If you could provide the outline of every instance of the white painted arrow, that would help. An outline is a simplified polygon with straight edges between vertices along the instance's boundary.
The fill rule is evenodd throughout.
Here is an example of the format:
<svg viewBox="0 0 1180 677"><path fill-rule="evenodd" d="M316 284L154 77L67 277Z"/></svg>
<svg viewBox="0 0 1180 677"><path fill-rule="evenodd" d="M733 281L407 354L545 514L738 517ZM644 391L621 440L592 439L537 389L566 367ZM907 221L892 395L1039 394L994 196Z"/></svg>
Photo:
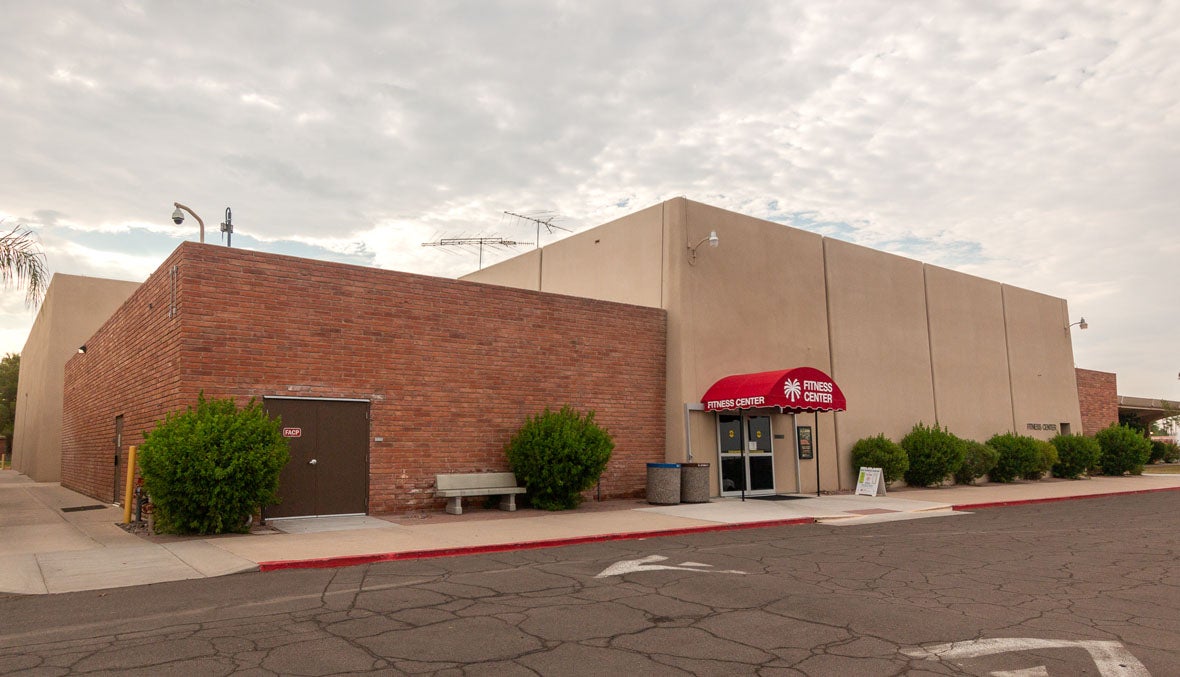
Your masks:
<svg viewBox="0 0 1180 677"><path fill-rule="evenodd" d="M1120 642L1112 641L1057 640L1033 638L994 638L963 641L902 651L908 656L933 660L957 660L983 657L1003 653L1046 649L1077 648L1087 650L1102 677L1151 677L1145 667ZM993 671L993 675L1004 675ZM1027 673L1035 675L1040 673Z"/></svg>
<svg viewBox="0 0 1180 677"><path fill-rule="evenodd" d="M669 558L659 555L651 555L641 559L620 561L613 564L594 577L601 578L645 571L668 570L693 571L703 573L723 573L743 575L747 572L736 570L718 570L710 569L711 565L694 562L683 562L679 565L652 564L656 562L665 561Z"/></svg>

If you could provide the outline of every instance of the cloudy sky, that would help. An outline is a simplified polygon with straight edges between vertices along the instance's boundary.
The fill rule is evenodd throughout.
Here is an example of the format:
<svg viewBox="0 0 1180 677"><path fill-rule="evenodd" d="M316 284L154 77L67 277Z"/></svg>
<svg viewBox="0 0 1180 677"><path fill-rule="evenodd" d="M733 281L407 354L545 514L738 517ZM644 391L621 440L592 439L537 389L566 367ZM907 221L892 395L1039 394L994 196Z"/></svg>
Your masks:
<svg viewBox="0 0 1180 677"><path fill-rule="evenodd" d="M1077 366L1117 372L1121 394L1180 399L1180 1L1070 0L1059 2L644 2L56 2L0 0L0 220L36 231L52 271L142 281L180 241L197 239L193 219L174 227L172 202L186 203L205 219L213 243L226 206L233 207L234 245L450 277L474 270L477 254L420 246L439 237L491 235L532 242L534 229L502 211L553 214L569 230L583 229L678 195L1066 298L1075 320L1084 315L1091 327L1073 333ZM33 318L18 290L0 294L0 352L21 350ZM512 254L485 252L485 263Z"/></svg>

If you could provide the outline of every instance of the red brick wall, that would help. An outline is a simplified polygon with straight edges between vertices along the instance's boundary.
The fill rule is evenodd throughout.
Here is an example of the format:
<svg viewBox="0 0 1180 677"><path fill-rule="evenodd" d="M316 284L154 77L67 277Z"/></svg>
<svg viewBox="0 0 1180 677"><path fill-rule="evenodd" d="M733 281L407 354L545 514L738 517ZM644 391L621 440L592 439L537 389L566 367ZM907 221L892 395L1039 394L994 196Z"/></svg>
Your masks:
<svg viewBox="0 0 1180 677"><path fill-rule="evenodd" d="M1080 369L1075 369L1082 423L1082 433L1091 437L1098 431L1118 422L1118 407L1116 373Z"/></svg>
<svg viewBox="0 0 1180 677"><path fill-rule="evenodd" d="M644 491L647 462L664 461L665 321L662 310L211 246L186 243L173 255L180 272L177 330L158 336L159 326L147 328L147 347L130 336L158 310L130 304L100 334L104 340L128 346L120 360L71 361L66 391L88 388L101 399L120 368L128 381L174 383L174 388L156 387L138 403L135 422L158 420L163 412L192 402L201 389L209 396L260 397L267 395L358 398L371 400L371 436L385 439L370 443L370 513L402 512L420 508L437 509L443 504L432 496L434 473L506 470L503 446L525 418L547 407L591 409L616 440L615 453L600 483L603 497L637 496ZM79 415L70 435L71 465L79 467L72 487L102 498L102 478L92 485L82 478L102 474L100 452L114 416L104 409L101 414ZM158 342L165 342L170 361L133 359ZM148 283L167 280L168 262ZM165 371L165 364L179 365L179 377ZM181 397L169 400L158 395L175 390ZM144 302L153 286L145 283Z"/></svg>
<svg viewBox="0 0 1180 677"><path fill-rule="evenodd" d="M66 364L63 398L62 485L103 501L122 500L122 489L125 478L127 446L142 443L142 433L171 410L181 408L190 401L182 387L179 348L180 322L170 312L173 296L172 268L180 263L179 251L173 253L165 262L86 343L87 353L73 356ZM119 496L115 497L115 417L124 415L124 433L118 470Z"/></svg>

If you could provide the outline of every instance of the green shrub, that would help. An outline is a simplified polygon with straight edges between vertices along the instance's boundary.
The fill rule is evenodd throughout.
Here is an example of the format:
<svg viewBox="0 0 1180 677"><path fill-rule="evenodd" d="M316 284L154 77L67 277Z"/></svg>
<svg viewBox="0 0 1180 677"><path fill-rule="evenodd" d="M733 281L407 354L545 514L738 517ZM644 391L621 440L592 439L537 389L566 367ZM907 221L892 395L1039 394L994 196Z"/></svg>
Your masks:
<svg viewBox="0 0 1180 677"><path fill-rule="evenodd" d="M1096 439L1080 435L1058 435L1050 440L1058 451L1058 462L1054 465L1052 472L1054 476L1071 479L1076 479L1082 475L1088 474L1098 465L1101 454L1101 448Z"/></svg>
<svg viewBox="0 0 1180 677"><path fill-rule="evenodd" d="M1034 440L1037 449L1039 462L1036 467L1024 473L1023 478L1027 480L1039 480L1051 471L1054 465L1056 465L1059 459L1056 448L1051 442L1038 439Z"/></svg>
<svg viewBox="0 0 1180 677"><path fill-rule="evenodd" d="M608 463L615 444L609 434L594 422L594 412L590 411L583 417L567 405L558 412L553 412L548 409L527 421L508 443L506 450L509 463L518 480L524 483L528 490L529 500L534 507L550 510L572 509L581 502L581 493L596 482Z"/></svg>
<svg viewBox="0 0 1180 677"><path fill-rule="evenodd" d="M1180 460L1180 445L1174 442L1165 442L1166 448L1161 462L1168 463L1172 463Z"/></svg>
<svg viewBox="0 0 1180 677"><path fill-rule="evenodd" d="M989 479L994 482L1006 483L1035 472L1043 463L1039 446L1034 438L1010 433L993 435L986 443L998 452L997 464L989 473Z"/></svg>
<svg viewBox="0 0 1180 677"><path fill-rule="evenodd" d="M919 422L900 442L901 447L906 451L909 462L909 468L904 474L906 482L913 486L927 486L939 484L960 469L965 452L964 441L939 426L929 427Z"/></svg>
<svg viewBox="0 0 1180 677"><path fill-rule="evenodd" d="M969 440L965 442L965 453L963 462L958 470L954 474L956 484L972 484L977 479L985 475L995 467L998 459L998 453L992 448L980 442Z"/></svg>
<svg viewBox="0 0 1180 677"><path fill-rule="evenodd" d="M1095 434L1102 451L1099 463L1103 475L1120 476L1128 472L1134 475L1141 474L1144 465L1151 456L1151 443L1143 434L1131 427L1123 425L1113 425Z"/></svg>
<svg viewBox="0 0 1180 677"><path fill-rule="evenodd" d="M1168 452L1169 443L1159 440L1151 440L1151 450L1148 463L1153 464L1163 462Z"/></svg>
<svg viewBox="0 0 1180 677"><path fill-rule="evenodd" d="M201 393L196 408L171 413L146 435L138 457L146 491L155 507L156 528L162 532L211 534L246 531L246 519L261 507L276 502L279 472L289 459L287 443L281 434L280 422L268 418L261 405L253 400L244 408L238 409L232 399L207 399Z"/></svg>
<svg viewBox="0 0 1180 677"><path fill-rule="evenodd" d="M871 437L867 437L857 441L852 448L852 467L855 472L861 467L874 467L882 469L883 480L886 485L901 480L909 466L909 461L905 450L882 434Z"/></svg>

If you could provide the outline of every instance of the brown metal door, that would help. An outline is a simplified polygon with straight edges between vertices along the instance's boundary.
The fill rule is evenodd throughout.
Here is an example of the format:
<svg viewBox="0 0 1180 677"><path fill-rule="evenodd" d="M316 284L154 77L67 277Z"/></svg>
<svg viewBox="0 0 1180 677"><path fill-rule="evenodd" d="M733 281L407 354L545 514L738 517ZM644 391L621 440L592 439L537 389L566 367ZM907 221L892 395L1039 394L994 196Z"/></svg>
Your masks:
<svg viewBox="0 0 1180 677"><path fill-rule="evenodd" d="M280 473L278 494L281 502L266 509L266 517L284 517L365 513L367 508L368 462L368 401L350 401L318 400L307 398L265 398L265 407L272 418L279 417L289 444L290 460Z"/></svg>
<svg viewBox="0 0 1180 677"><path fill-rule="evenodd" d="M368 457L368 402L321 401L318 410L317 467L316 515L354 514L367 512Z"/></svg>
<svg viewBox="0 0 1180 677"><path fill-rule="evenodd" d="M122 446L124 419L123 415L118 415L115 419L114 454L113 457L113 492L112 503L119 503L122 499L122 494L120 493L121 483L120 475L124 474Z"/></svg>

